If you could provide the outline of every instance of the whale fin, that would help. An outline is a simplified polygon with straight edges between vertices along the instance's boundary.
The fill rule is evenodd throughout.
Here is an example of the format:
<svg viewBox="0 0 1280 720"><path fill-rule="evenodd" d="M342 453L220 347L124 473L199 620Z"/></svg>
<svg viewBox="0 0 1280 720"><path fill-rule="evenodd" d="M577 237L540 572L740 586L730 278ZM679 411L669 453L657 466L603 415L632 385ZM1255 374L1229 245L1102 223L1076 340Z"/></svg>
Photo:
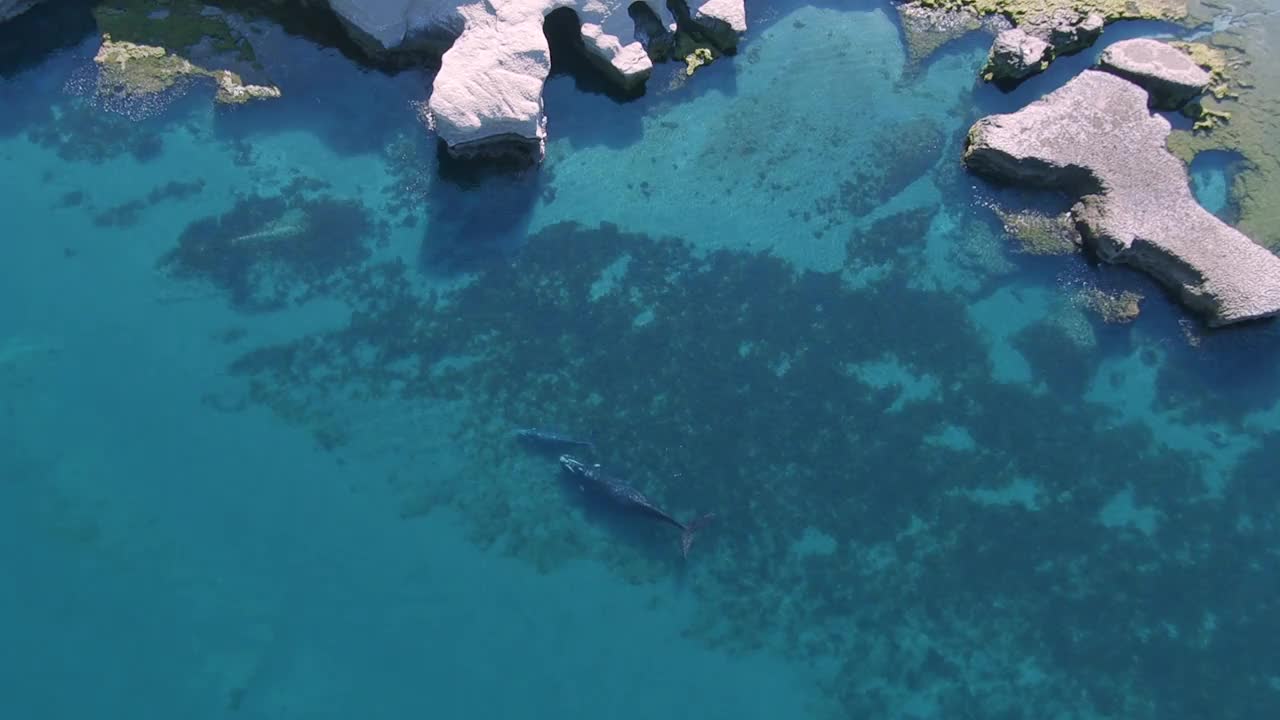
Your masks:
<svg viewBox="0 0 1280 720"><path fill-rule="evenodd" d="M695 536L699 531L717 516L713 513L707 513L692 520L684 525L681 540L681 545L682 557L687 558Z"/></svg>

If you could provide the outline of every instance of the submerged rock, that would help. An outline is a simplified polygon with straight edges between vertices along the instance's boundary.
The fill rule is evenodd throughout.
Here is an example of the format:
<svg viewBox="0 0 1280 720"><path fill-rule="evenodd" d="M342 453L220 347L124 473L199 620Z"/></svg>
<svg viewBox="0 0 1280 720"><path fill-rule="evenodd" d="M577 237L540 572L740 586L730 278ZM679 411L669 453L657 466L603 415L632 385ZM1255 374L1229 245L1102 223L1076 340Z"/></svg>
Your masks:
<svg viewBox="0 0 1280 720"><path fill-rule="evenodd" d="M1177 109L1190 100L1202 94L1209 86L1212 79L1210 73L1204 70L1189 56L1178 49L1157 40L1139 38L1115 43L1104 51L1098 61L1101 68L1134 82L1147 90L1153 107L1169 110Z"/></svg>
<svg viewBox="0 0 1280 720"><path fill-rule="evenodd" d="M975 11L965 8L937 8L929 7L918 1L896 4L910 61L913 65L921 63L946 44L981 28L983 24Z"/></svg>
<svg viewBox="0 0 1280 720"><path fill-rule="evenodd" d="M1174 291L1187 306L1203 314L1210 325L1221 325L1280 314L1280 259L1198 205L1191 192L1184 165L1166 149L1165 141L1170 131L1169 121L1148 111L1146 92L1135 84L1106 72L1086 70L1055 92L1017 112L983 118L970 130L964 155L965 164L974 171L1004 181L1066 191L1080 197L1071 214L1086 243L1105 261L1123 263L1147 272Z"/></svg>

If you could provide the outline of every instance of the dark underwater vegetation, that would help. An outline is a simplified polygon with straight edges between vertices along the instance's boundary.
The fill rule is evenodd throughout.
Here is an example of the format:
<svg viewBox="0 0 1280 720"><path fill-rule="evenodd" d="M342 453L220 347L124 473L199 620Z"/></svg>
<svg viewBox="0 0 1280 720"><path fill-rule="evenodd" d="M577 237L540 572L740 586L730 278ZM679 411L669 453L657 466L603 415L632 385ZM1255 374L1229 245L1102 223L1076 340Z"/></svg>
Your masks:
<svg viewBox="0 0 1280 720"><path fill-rule="evenodd" d="M1280 493L1274 468L1280 453L1280 337L1273 323L1206 329L1148 279L1091 257L1051 234L1063 198L990 186L966 174L957 159L966 128L981 115L1023 105L1089 63L1073 56L1009 95L975 82L988 36L962 39L909 72L890 6L756 3L743 51L683 78L683 65L658 66L643 97L612 97L586 65L561 53L547 86L548 160L537 170L451 162L416 118L431 69L362 66L331 26L271 25L275 8L238 4L265 29L218 40L287 91L278 102L215 108L205 87L185 85L138 112L101 102L86 81L100 20L46 7L22 22L75 34L0 55L0 162L23 173L0 198L10 229L0 247L0 414L0 524L15 588L0 603L21 666L0 686L25 718L122 713L140 703L193 717L347 717L364 714L882 718L1267 718L1280 704ZM532 425L591 439L595 460L682 520L717 513L683 561L675 531L594 504L559 473L554 457L523 450L511 430ZM1231 220L1227 180L1238 158L1206 155L1190 168L1200 202ZM1051 218L1019 237L993 208ZM1107 41L1151 26L1109 27Z"/></svg>

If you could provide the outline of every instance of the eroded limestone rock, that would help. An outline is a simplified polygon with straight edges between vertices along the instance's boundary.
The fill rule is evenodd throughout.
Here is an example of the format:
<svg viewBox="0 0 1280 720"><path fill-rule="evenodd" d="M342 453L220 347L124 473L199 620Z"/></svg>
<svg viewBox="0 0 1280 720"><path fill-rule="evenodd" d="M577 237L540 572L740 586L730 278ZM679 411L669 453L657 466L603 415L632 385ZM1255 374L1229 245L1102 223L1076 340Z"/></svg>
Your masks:
<svg viewBox="0 0 1280 720"><path fill-rule="evenodd" d="M646 81L654 67L649 48L637 38L637 25L623 0L493 0L458 7L463 20L461 33L443 56L428 106L429 121L452 152L461 155L526 155L540 160L545 145L546 129L541 93L550 68L550 51L542 27L547 14L562 7L572 8L580 19L585 50L623 87L635 89ZM691 10L692 20L722 49L731 50L746 27L743 0L710 0ZM396 20L382 36L391 41L411 35L410 30L421 26L396 13L386 16ZM643 0L654 18L671 17L670 12L660 0ZM435 0L400 0L400 5L439 5ZM652 28L641 22L642 37L649 38Z"/></svg>
<svg viewBox="0 0 1280 720"><path fill-rule="evenodd" d="M909 61L912 65L921 63L946 44L981 28L983 24L976 12L967 8L930 8L917 0L896 5L903 30Z"/></svg>
<svg viewBox="0 0 1280 720"><path fill-rule="evenodd" d="M1204 70L1189 56L1178 49L1160 41L1144 38L1116 42L1102 53L1098 63L1103 69L1125 78L1147 89L1153 107L1169 110L1177 109L1190 100L1202 94L1210 86L1211 74Z"/></svg>
<svg viewBox="0 0 1280 720"><path fill-rule="evenodd" d="M1049 44L1043 40L1032 36L1017 27L999 33L990 51L987 64L983 74L984 79L1002 83L1015 82L1043 70L1052 59L1052 50Z"/></svg>
<svg viewBox="0 0 1280 720"><path fill-rule="evenodd" d="M1014 113L985 117L970 129L963 160L974 171L1002 181L1066 191L1080 198L1070 212L1086 243L1105 261L1124 263L1151 274L1214 326L1280 314L1280 259L1201 207L1191 193L1184 164L1169 152L1165 143L1171 128L1167 120L1148 111L1146 91L1123 78L1097 70L1086 70L1060 89Z"/></svg>

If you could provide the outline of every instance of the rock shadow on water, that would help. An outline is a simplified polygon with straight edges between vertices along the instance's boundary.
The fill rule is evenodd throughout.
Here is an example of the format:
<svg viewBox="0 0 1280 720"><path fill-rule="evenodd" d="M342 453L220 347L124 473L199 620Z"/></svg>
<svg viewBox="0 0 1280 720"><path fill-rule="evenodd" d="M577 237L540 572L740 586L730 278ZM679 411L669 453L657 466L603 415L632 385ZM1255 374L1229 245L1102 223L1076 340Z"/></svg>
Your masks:
<svg viewBox="0 0 1280 720"><path fill-rule="evenodd" d="M380 152L396 134L411 131L427 134L414 105L423 100L431 84L431 71L424 66L386 67L365 61L307 34L297 34L270 22L255 22L244 36L251 39L259 80L279 87L283 95L266 102L219 108L214 120L217 137L234 144L293 130L311 133L337 155L347 156Z"/></svg>
<svg viewBox="0 0 1280 720"><path fill-rule="evenodd" d="M543 92L543 101L549 136L553 139L569 139L576 145L604 145L612 147L624 147L638 140L641 134L640 114L633 104L645 96L647 86L652 80L633 88L626 88L590 58L581 35L581 22L575 10L565 7L553 11L546 16L543 27L550 51L551 67Z"/></svg>
<svg viewBox="0 0 1280 720"><path fill-rule="evenodd" d="M44 62L53 54L74 47L96 33L96 23L91 11L93 0L63 0L40 3L16 17L0 24L0 80L11 78ZM0 115L8 114L8 104Z"/></svg>
<svg viewBox="0 0 1280 720"><path fill-rule="evenodd" d="M553 168L532 166L518 159L504 158L479 160L452 158L443 141L438 141L435 161L440 182L436 182L424 199L429 219L419 251L419 268L430 274L464 272L474 269L518 246L527 229L533 207L539 199L554 198L554 173Z"/></svg>

